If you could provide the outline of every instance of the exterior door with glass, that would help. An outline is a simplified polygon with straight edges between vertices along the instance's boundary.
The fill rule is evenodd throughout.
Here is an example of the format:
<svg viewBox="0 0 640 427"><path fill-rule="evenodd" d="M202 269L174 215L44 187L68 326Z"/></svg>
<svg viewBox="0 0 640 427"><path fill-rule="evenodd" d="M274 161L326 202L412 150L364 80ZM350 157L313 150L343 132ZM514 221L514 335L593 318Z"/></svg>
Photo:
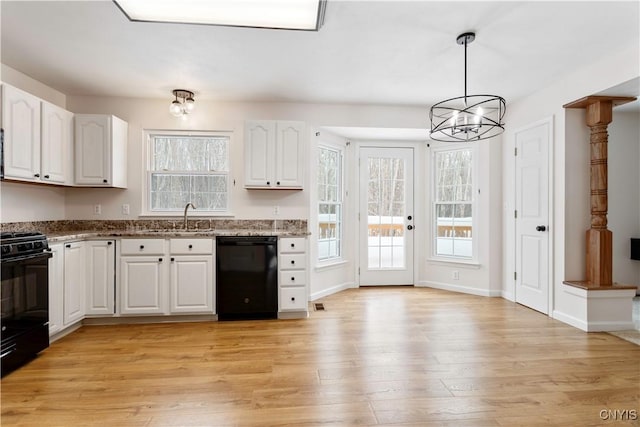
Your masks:
<svg viewBox="0 0 640 427"><path fill-rule="evenodd" d="M414 213L413 198L414 194L413 181L414 149L408 148L360 147L360 184L359 229L360 243L359 286L380 285L414 285L413 253L414 249L413 235Z"/></svg>

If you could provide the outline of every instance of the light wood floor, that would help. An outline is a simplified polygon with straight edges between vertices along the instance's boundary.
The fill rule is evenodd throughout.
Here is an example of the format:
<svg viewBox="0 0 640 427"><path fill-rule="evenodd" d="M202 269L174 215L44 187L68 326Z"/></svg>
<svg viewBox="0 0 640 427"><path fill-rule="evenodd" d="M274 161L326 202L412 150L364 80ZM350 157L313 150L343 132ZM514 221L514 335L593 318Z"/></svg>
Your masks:
<svg viewBox="0 0 640 427"><path fill-rule="evenodd" d="M585 333L501 298L485 298L421 288L364 288L345 291L323 299L327 311L312 311L309 320L249 321L113 326L86 326L52 345L35 360L1 380L2 426L308 426L312 425L515 426L561 425L565 426L640 425L630 414L640 412L640 347L605 333ZM626 422L600 419L600 410L627 411Z"/></svg>

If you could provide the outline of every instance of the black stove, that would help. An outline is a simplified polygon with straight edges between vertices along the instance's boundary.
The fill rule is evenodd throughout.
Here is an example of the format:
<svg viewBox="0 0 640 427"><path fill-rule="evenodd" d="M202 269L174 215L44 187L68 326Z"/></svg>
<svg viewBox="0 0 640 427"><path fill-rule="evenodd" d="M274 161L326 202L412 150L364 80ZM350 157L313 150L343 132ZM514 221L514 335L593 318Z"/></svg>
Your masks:
<svg viewBox="0 0 640 427"><path fill-rule="evenodd" d="M30 232L0 232L0 262L1 270L0 279L1 285L0 300L1 324L0 343L0 375L5 375L29 361L49 345L48 322L48 264L52 254L48 250L48 243L45 235L36 231Z"/></svg>
<svg viewBox="0 0 640 427"><path fill-rule="evenodd" d="M0 255L3 259L8 258L12 258L42 252L48 249L48 244L46 236L39 232L36 231L32 232L4 232L0 233Z"/></svg>

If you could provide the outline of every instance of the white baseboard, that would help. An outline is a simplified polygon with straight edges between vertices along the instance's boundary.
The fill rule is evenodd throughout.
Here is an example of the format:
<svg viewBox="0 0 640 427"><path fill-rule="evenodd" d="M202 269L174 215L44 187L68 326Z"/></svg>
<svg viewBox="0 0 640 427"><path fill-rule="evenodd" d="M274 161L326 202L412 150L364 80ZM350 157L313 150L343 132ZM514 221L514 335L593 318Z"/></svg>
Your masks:
<svg viewBox="0 0 640 427"><path fill-rule="evenodd" d="M604 332L630 330L634 328L634 323L631 321L585 321L558 311L553 311L553 318L569 325L577 328L586 332Z"/></svg>
<svg viewBox="0 0 640 427"><path fill-rule="evenodd" d="M312 301L337 293L344 290L357 287L355 282L347 282L323 290L318 292L312 293L309 300Z"/></svg>
<svg viewBox="0 0 640 427"><path fill-rule="evenodd" d="M556 310L551 313L553 318L569 325L575 327L584 331L588 331L588 326L587 322Z"/></svg>
<svg viewBox="0 0 640 427"><path fill-rule="evenodd" d="M450 291L455 292L475 295L479 296L494 297L501 297L503 290L489 290L473 288L468 287L459 285L453 285L448 283L428 281L421 281L414 286L419 287L426 287Z"/></svg>
<svg viewBox="0 0 640 427"><path fill-rule="evenodd" d="M513 292L505 290L502 290L500 296L503 298L512 302L515 302L515 296Z"/></svg>

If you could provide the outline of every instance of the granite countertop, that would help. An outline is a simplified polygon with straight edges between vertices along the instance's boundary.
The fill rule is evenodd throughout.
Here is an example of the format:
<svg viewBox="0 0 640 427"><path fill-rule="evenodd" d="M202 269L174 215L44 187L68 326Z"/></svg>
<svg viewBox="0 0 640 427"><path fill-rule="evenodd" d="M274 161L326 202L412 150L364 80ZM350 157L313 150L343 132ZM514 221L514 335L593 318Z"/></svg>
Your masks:
<svg viewBox="0 0 640 427"><path fill-rule="evenodd" d="M305 237L311 234L307 232L291 231L277 231L262 229L258 230L254 229L237 229L187 230L175 230L83 230L52 232L47 233L48 243L56 243L77 240L92 239L115 238L163 238L186 237L195 237L200 238L207 237L212 238L218 236L267 236L290 237Z"/></svg>

